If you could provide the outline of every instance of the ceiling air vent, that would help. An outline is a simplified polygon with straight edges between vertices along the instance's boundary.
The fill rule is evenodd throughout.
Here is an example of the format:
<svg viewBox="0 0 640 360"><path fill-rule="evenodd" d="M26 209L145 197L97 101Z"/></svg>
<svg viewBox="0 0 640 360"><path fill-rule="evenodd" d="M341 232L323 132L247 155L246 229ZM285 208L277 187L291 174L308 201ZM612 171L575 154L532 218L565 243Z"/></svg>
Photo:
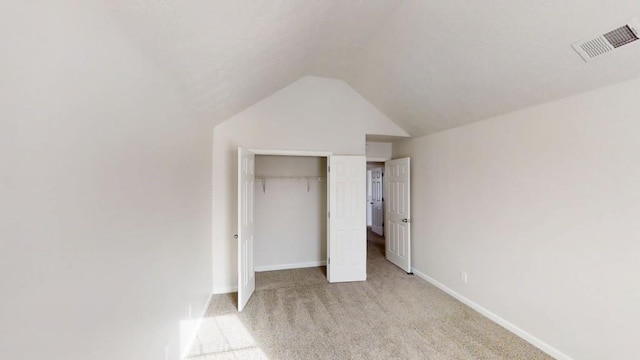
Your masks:
<svg viewBox="0 0 640 360"><path fill-rule="evenodd" d="M594 39L582 42L576 43L572 45L574 49L583 59L586 62L596 57L611 51L621 46L631 43L640 39L640 26L637 21L632 21L627 24L598 37Z"/></svg>

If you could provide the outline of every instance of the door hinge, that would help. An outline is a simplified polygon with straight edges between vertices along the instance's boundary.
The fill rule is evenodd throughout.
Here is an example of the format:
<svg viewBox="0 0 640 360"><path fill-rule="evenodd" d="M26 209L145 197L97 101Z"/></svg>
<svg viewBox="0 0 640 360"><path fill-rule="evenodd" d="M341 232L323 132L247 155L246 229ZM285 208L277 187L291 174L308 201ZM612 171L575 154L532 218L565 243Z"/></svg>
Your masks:
<svg viewBox="0 0 640 360"><path fill-rule="evenodd" d="M328 166L328 172L330 172L330 166Z"/></svg>
<svg viewBox="0 0 640 360"><path fill-rule="evenodd" d="M328 212L328 218L330 218L330 212Z"/></svg>
<svg viewBox="0 0 640 360"><path fill-rule="evenodd" d="M330 258L328 258L327 263L329 266L330 264Z"/></svg>

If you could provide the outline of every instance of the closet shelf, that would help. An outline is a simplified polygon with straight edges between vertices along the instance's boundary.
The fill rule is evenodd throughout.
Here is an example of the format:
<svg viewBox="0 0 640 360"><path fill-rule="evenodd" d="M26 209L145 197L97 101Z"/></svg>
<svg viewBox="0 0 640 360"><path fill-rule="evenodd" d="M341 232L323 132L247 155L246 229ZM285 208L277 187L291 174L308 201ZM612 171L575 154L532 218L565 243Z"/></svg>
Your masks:
<svg viewBox="0 0 640 360"><path fill-rule="evenodd" d="M326 181L326 177L312 176L267 176L255 175L255 179L261 181L263 190L263 193L266 193L266 184L267 180L303 180L307 182L307 192L310 192L310 187L311 181Z"/></svg>

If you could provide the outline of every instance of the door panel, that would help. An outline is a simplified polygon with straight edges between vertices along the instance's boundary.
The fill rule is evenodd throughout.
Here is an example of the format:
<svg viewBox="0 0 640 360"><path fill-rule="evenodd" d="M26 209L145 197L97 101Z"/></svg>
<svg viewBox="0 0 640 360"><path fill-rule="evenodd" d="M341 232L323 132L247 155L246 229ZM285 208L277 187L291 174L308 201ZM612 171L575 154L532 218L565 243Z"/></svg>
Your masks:
<svg viewBox="0 0 640 360"><path fill-rule="evenodd" d="M329 282L338 282L361 281L366 280L366 158L362 156L330 156L329 161L329 233L327 275Z"/></svg>
<svg viewBox="0 0 640 360"><path fill-rule="evenodd" d="M367 226L372 226L372 208L373 204L372 185L372 171L368 169L367 174L367 204L366 202L367 210Z"/></svg>
<svg viewBox="0 0 640 360"><path fill-rule="evenodd" d="M410 158L404 158L385 162L386 211L386 234L385 238L386 248L386 258L393 263L408 273L412 272L411 268L410 215Z"/></svg>
<svg viewBox="0 0 640 360"><path fill-rule="evenodd" d="M373 170L372 171L372 196L373 200L372 211L372 231L380 236L384 236L384 211L383 200L384 196L383 185L383 168L378 168Z"/></svg>
<svg viewBox="0 0 640 360"><path fill-rule="evenodd" d="M253 256L255 231L254 230L254 197L255 167L255 154L245 149L239 148L238 151L238 246L238 310L242 311L255 289L254 254Z"/></svg>

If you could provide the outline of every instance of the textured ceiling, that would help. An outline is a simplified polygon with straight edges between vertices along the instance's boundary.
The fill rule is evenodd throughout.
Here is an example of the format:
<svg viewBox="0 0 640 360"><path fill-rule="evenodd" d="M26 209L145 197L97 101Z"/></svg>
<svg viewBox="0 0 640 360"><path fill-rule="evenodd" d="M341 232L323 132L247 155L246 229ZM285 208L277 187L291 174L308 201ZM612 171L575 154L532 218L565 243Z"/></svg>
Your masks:
<svg viewBox="0 0 640 360"><path fill-rule="evenodd" d="M363 46L374 31L380 27L398 5L399 1L381 0L366 1L254 0L110 0L104 2L112 11L114 18L143 50L171 73L184 87L200 110L217 124L311 72L317 59L328 53L344 49Z"/></svg>
<svg viewBox="0 0 640 360"><path fill-rule="evenodd" d="M634 16L640 16L640 0L592 0L538 1L502 0L480 1L378 0L246 0L136 0L106 1L116 20L140 47L178 80L204 115L217 124L306 74L344 79L371 102L412 135L423 135L640 76L640 41L586 63L570 48L572 43L588 39L618 27Z"/></svg>

